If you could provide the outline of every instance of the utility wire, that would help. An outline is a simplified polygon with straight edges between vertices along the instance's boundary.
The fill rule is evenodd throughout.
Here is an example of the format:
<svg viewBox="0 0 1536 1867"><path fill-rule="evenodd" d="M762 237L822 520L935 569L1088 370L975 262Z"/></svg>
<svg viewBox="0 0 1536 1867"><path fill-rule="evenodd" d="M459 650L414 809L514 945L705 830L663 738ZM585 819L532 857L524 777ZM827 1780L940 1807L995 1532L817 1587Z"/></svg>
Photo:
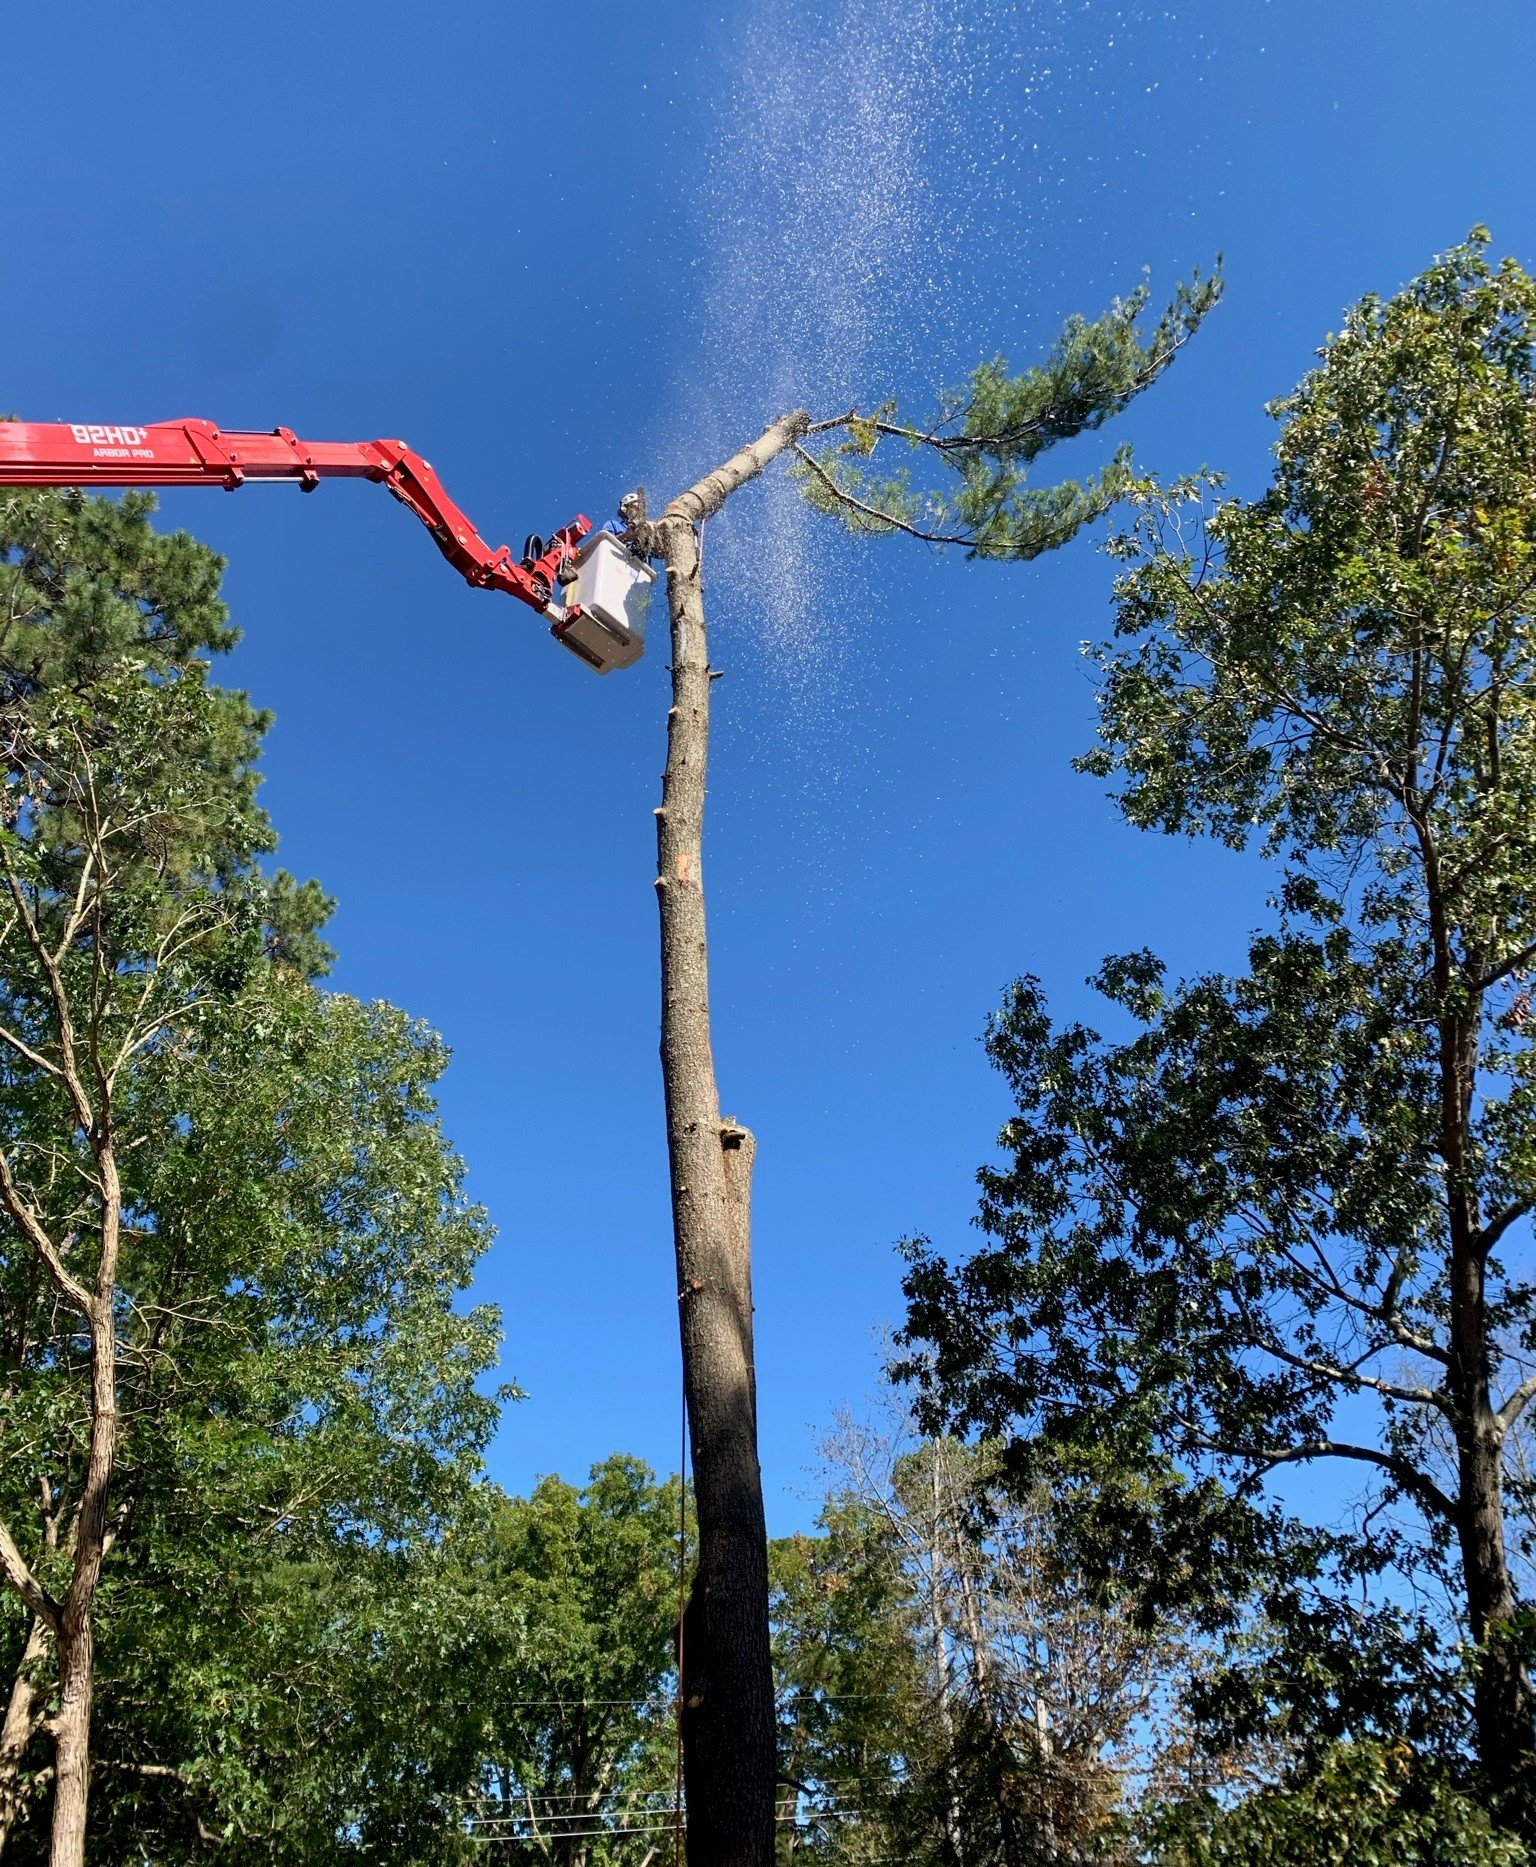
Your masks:
<svg viewBox="0 0 1536 1867"><path fill-rule="evenodd" d="M556 1786L546 1790L533 1785L509 1771L502 1771L502 1779L516 1785L504 1793L488 1787L465 1791L466 1800L484 1796L495 1801L498 1797L520 1801L530 1794L537 1800L620 1800L664 1797L671 1799L670 1778L652 1782L610 1782L606 1787L579 1789L574 1787L558 1788L559 1783L569 1783L569 1778L556 1778Z"/></svg>
<svg viewBox="0 0 1536 1867"><path fill-rule="evenodd" d="M839 1819L868 1816L878 1813L852 1803L836 1807L802 1813L786 1813L775 1816L775 1820L782 1825L815 1825L823 1819ZM503 1814L467 1815L462 1818L468 1827L505 1825L528 1822L530 1818L524 1813L510 1813ZM627 1812L616 1826L627 1825L630 1813L640 1818L642 1825L667 1826L667 1810ZM576 1812L558 1819L568 1822L600 1823L600 1818ZM617 1827L608 1827L606 1832L615 1832Z"/></svg>
<svg viewBox="0 0 1536 1867"><path fill-rule="evenodd" d="M485 1844L507 1843L535 1846L546 1840L568 1841L626 1836L664 1836L674 1831L670 1823L617 1827L598 1827L579 1831L564 1830L544 1835L477 1832L472 1825L467 1831L467 1838ZM804 1821L793 1817L776 1819L775 1827L803 1829L824 1825L820 1820ZM836 1819L863 1819L864 1811L850 1810L841 1813Z"/></svg>
<svg viewBox="0 0 1536 1867"><path fill-rule="evenodd" d="M678 1815L670 1792L658 1789L611 1796L594 1806L590 1792L494 1797L489 1795L458 1804L458 1818L474 1822L537 1822L541 1823L623 1821L638 1817L662 1819ZM839 1813L840 1794L866 1798L903 1785L884 1779L849 1777L823 1780L810 1792L798 1791L796 1801L804 1794L828 1796L830 1804L805 1810L804 1819L812 1820L822 1813Z"/></svg>
<svg viewBox="0 0 1536 1867"><path fill-rule="evenodd" d="M676 1701L671 1693L632 1698L561 1698L557 1697L498 1699L488 1705L484 1699L465 1701L434 1699L430 1705L423 1701L417 1708L423 1711L440 1708L496 1711L500 1709L537 1709L578 1710L623 1708L669 1710ZM808 1695L813 1706L853 1703L899 1703L899 1694L856 1693L825 1694L813 1692ZM785 1688L785 1695L796 1692L799 1688Z"/></svg>
<svg viewBox="0 0 1536 1867"><path fill-rule="evenodd" d="M463 1815L460 1821L470 1829L524 1825L542 1827L556 1833L555 1824L602 1824L602 1817L586 1811L573 1811L563 1815L539 1817L523 1812L509 1812L502 1814ZM782 1824L814 1826L824 1819L841 1819L867 1816L875 1812L860 1807L846 1805L814 1811L779 1815L774 1819ZM671 1828L667 1818L669 1810L635 1810L616 1812L614 1825L604 1825L604 1832L617 1832L634 1818L646 1825Z"/></svg>
<svg viewBox="0 0 1536 1867"><path fill-rule="evenodd" d="M593 1803L592 1791L544 1792L518 1792L500 1797L488 1791L478 1797L466 1799L463 1806L472 1810L486 1802L498 1801L523 1808L530 1802L542 1806L558 1803L582 1802ZM904 1779L876 1776L872 1774L814 1778L809 1793L816 1794L854 1787L864 1790L874 1787L901 1787ZM636 1803L666 1798L661 1812L665 1812L672 1799L671 1789L657 1788L651 1789L617 1790L598 1795L593 1815L602 1813L601 1804L605 1801L616 1803Z"/></svg>

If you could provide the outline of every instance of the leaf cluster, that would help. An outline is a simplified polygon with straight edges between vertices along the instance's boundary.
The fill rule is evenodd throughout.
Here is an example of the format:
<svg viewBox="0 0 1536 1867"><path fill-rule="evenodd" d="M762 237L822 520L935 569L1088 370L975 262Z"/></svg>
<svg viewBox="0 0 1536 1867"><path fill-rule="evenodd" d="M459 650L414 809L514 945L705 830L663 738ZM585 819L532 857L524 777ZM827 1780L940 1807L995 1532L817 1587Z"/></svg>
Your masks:
<svg viewBox="0 0 1536 1867"><path fill-rule="evenodd" d="M1494 1827L1485 1811L1450 1779L1400 1741L1341 1744L1330 1751L1320 1768L1299 1781L1281 1782L1226 1808L1212 1797L1168 1806L1151 1826L1148 1857L1159 1867L1523 1867L1530 1857L1520 1840Z"/></svg>

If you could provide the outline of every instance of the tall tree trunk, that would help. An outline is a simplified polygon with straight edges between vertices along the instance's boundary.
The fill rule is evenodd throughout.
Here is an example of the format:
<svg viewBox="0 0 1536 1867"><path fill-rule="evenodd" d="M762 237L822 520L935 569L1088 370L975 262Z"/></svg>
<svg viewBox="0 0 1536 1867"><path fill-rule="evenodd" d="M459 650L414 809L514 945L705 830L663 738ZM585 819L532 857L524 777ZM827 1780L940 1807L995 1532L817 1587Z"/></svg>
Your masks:
<svg viewBox="0 0 1536 1867"><path fill-rule="evenodd" d="M74 1568L58 1625L59 1708L52 1722L55 1735L55 1782L50 1867L84 1867L87 1811L90 1777L90 1737L94 1682L94 1601L108 1544L108 1496L116 1448L116 1336L111 1294L115 1272L118 1197L115 1170L109 1173L108 1224L104 1226L102 1293L98 1293L90 1315L92 1415L87 1466L77 1524Z"/></svg>
<svg viewBox="0 0 1536 1867"><path fill-rule="evenodd" d="M1468 1431L1458 1434L1459 1507L1457 1524L1471 1632L1478 1649L1474 1702L1480 1760L1495 1797L1514 1815L1519 1805L1522 1830L1536 1833L1536 1784L1533 1780L1533 1708L1531 1688L1521 1653L1505 1547L1502 1502L1502 1456L1499 1434L1484 1388L1482 1407L1474 1404Z"/></svg>
<svg viewBox="0 0 1536 1867"><path fill-rule="evenodd" d="M0 1853L2 1855L25 1799L20 1773L27 1751L43 1717L45 1687L39 1664L49 1644L50 1630L42 1615L33 1615L23 1653L17 1668L0 1735Z"/></svg>
<svg viewBox="0 0 1536 1867"><path fill-rule="evenodd" d="M929 1636L933 1667L940 1739L943 1747L944 1829L950 1867L966 1867L963 1809L956 1776L957 1740L950 1675L950 1655L941 1579L944 1571L943 1528L948 1515L941 1492L940 1441L930 1441L930 1533L927 1552Z"/></svg>
<svg viewBox="0 0 1536 1867"><path fill-rule="evenodd" d="M1472 1015L1443 1019L1440 1030L1442 1149L1447 1166L1447 1212L1450 1253L1449 1388L1454 1401L1458 1475L1456 1520L1470 1630L1478 1652L1473 1705L1479 1758L1494 1800L1530 1835L1536 1832L1536 1705L1518 1641L1503 1522L1503 1447L1491 1391L1491 1351L1486 1296L1486 1249L1481 1230L1471 1132L1481 1007Z"/></svg>
<svg viewBox="0 0 1536 1867"><path fill-rule="evenodd" d="M657 813L662 975L661 1047L679 1295L680 1334L698 1524L697 1570L683 1621L682 1714L689 1867L772 1867L775 1823L775 1714L769 1642L767 1549L757 1439L750 1254L750 1185L755 1142L746 1128L722 1119L712 1053L702 849L711 691L697 528L807 430L810 418L800 410L772 423L762 436L671 503L651 533L665 563L671 629L672 693L663 799Z"/></svg>
<svg viewBox="0 0 1536 1867"><path fill-rule="evenodd" d="M84 1867L90 1772L91 1717L94 1691L94 1603L111 1537L109 1495L117 1447L117 1341L114 1302L121 1227L122 1195L104 1083L101 1108L89 1131L101 1187L101 1251L89 1307L91 1420L85 1476L76 1520L74 1563L57 1630L59 1665L59 1708L52 1722L55 1734L55 1786L49 1867Z"/></svg>
<svg viewBox="0 0 1536 1867"><path fill-rule="evenodd" d="M946 1519L950 1537L950 1554L964 1635L969 1646L971 1683L987 1763L996 1780L996 1812L1003 1860L1007 1867L1042 1856L1045 1833L1030 1838L1028 1814L1019 1809L1012 1709L998 1689L994 1658L977 1593L984 1584L981 1553L967 1531L955 1478L952 1447L948 1442L934 1441L935 1456L942 1459L947 1502ZM1053 1839L1044 1859L1056 1859Z"/></svg>
<svg viewBox="0 0 1536 1867"><path fill-rule="evenodd" d="M55 1736L55 1790L49 1867L84 1867L90 1764L90 1727L94 1679L94 1638L91 1618L88 1611L68 1633L61 1627L60 1704L53 1721Z"/></svg>

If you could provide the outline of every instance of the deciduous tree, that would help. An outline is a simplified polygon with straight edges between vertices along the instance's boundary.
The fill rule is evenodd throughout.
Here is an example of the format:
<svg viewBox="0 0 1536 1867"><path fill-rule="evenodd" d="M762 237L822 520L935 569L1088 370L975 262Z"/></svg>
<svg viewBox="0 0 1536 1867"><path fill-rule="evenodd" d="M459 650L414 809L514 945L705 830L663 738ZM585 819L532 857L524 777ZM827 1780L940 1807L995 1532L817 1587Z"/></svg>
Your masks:
<svg viewBox="0 0 1536 1867"><path fill-rule="evenodd" d="M300 1783L284 1806L242 1742L320 1658L290 1634L319 1601L355 1604L359 1574L430 1546L477 1467L495 1404L476 1388L496 1349L495 1316L454 1307L489 1236L435 1123L431 1087L445 1060L439 1041L399 1013L317 990L323 897L260 868L272 834L254 799L262 720L242 696L211 684L207 655L233 640L218 595L219 560L188 538L151 531L148 500L17 494L0 507L0 1333L7 1452L0 1474L0 1568L10 1592L13 1674L0 1744L0 1839L50 1784L54 1867L82 1861L92 1780L109 1791L102 1847L126 1849L126 1833L238 1833L300 1819ZM113 1747L92 1757L91 1738L103 1678Z"/></svg>
<svg viewBox="0 0 1536 1867"><path fill-rule="evenodd" d="M871 1419L845 1418L826 1446L832 1488L816 1538L799 1537L775 1547L777 1635L785 1796L807 1833L799 1850L836 1862L892 1857L936 1867L1055 1867L1067 1861L1124 1859L1133 1814L1145 1800L1205 1779L1179 1699L1201 1657L1186 1623L1170 1615L1147 1627L1134 1594L1098 1601L1081 1580L1067 1524L1042 1492L1021 1501L1007 1493L993 1448L922 1438L889 1395Z"/></svg>
<svg viewBox="0 0 1536 1867"><path fill-rule="evenodd" d="M1492 266L1481 230L1393 298L1361 300L1296 393L1279 403L1278 472L1265 496L1205 508L1202 487L1142 488L1113 644L1101 652L1102 746L1083 763L1119 783L1121 808L1135 825L1259 846L1278 869L1275 924L1253 938L1246 974L1174 981L1148 953L1109 961L1097 979L1127 1037L1052 1025L1034 981L1014 988L988 1040L1017 1100L1001 1163L982 1172L984 1247L958 1267L918 1245L906 1285L930 1415L1009 1439L1017 1474L1054 1465L1095 1479L1106 1548L1145 1564L1168 1599L1197 1598L1219 1619L1258 1587L1278 1659L1265 1681L1319 1737L1399 1730L1455 1747L1460 1703L1449 1644L1470 1643L1471 1735L1494 1807L1529 1826L1534 1708L1506 1542L1506 1451L1535 1390L1536 1298L1529 1262L1536 1128L1536 1067L1526 972L1536 954L1536 350L1536 283L1512 261ZM1360 1523L1328 1529L1270 1481L1327 1464L1364 1487ZM1154 1522L1117 1485L1126 1472L1160 1481Z"/></svg>
<svg viewBox="0 0 1536 1867"><path fill-rule="evenodd" d="M640 1461L617 1454L594 1467L582 1489L552 1477L543 1479L526 1499L500 1499L491 1507L483 1540L462 1555L468 1625L495 1625L497 1601L510 1622L509 1636L488 1644L479 1673L478 1766L470 1800L476 1836L510 1844L557 1867L640 1867L676 1852L675 1650L682 1543L690 1528L679 1477L659 1483Z"/></svg>

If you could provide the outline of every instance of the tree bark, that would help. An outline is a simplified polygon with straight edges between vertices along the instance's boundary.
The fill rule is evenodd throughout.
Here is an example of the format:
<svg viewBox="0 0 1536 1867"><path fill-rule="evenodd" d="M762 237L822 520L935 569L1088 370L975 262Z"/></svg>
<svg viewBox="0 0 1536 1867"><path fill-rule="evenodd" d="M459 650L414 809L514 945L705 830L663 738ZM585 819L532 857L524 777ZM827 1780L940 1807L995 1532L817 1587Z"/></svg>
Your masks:
<svg viewBox="0 0 1536 1867"><path fill-rule="evenodd" d="M941 1583L943 1568L943 1526L947 1515L941 1491L939 1442L930 1440L931 1454L929 1464L930 1513L927 1561L929 1635L935 1688L935 1700L942 1746L942 1774L944 1785L944 1830L950 1867L965 1867L968 1853L964 1833L964 1813L956 1778L957 1744L950 1675L950 1657Z"/></svg>
<svg viewBox="0 0 1536 1867"><path fill-rule="evenodd" d="M4 1851L25 1799L20 1775L25 1756L44 1715L44 1681L39 1675L40 1661L49 1644L50 1630L44 1617L34 1613L0 1730L0 1855Z"/></svg>
<svg viewBox="0 0 1536 1867"><path fill-rule="evenodd" d="M1503 1435L1492 1399L1492 1350L1486 1295L1486 1253L1480 1225L1471 1129L1481 1010L1480 1000L1471 1013L1442 1018L1440 1029L1441 1150L1445 1161L1449 1247L1449 1387L1453 1403L1458 1475L1456 1523L1470 1628L1477 1654L1473 1707L1479 1759L1495 1803L1528 1835L1536 1833L1536 1707L1516 1633L1514 1593L1509 1572L1503 1520ZM1434 931L1437 974L1448 991L1451 970L1437 915Z"/></svg>
<svg viewBox="0 0 1536 1867"><path fill-rule="evenodd" d="M75 1562L58 1629L59 1707L52 1721L55 1737L55 1781L50 1867L84 1867L90 1772L90 1731L94 1684L94 1602L108 1545L108 1495L115 1456L117 1431L115 1320L112 1307L120 1198L114 1164L106 1163L106 1213L97 1295L90 1314L92 1414L86 1473L76 1532Z"/></svg>
<svg viewBox="0 0 1536 1867"><path fill-rule="evenodd" d="M810 417L799 410L771 424L762 436L672 502L649 533L666 566L672 654L672 697L662 803L657 812L662 978L661 1046L678 1284L683 1369L698 1525L697 1568L682 1627L682 1715L690 1867L771 1867L774 1851L776 1766L774 1694L769 1647L767 1545L758 1453L750 1255L750 1186L755 1144L749 1130L722 1118L712 1052L702 851L711 694L698 527L806 431Z"/></svg>
<svg viewBox="0 0 1536 1867"><path fill-rule="evenodd" d="M107 1084L102 1081L102 1108L88 1130L101 1188L101 1251L87 1313L90 1342L91 1417L85 1476L75 1526L74 1565L58 1622L59 1708L52 1721L55 1738L55 1782L49 1867L84 1867L90 1778L90 1744L94 1681L94 1602L110 1541L109 1496L117 1446L117 1340L114 1301L121 1230L122 1190L112 1137ZM61 1002L60 1027L66 1023Z"/></svg>
<svg viewBox="0 0 1536 1867"><path fill-rule="evenodd" d="M1478 1651L1473 1698L1480 1761L1496 1801L1529 1834L1536 1832L1536 1782L1533 1777L1533 1706L1531 1686L1520 1650L1504 1535L1502 1496L1502 1448L1490 1404L1478 1405L1474 1396L1470 1420L1458 1432L1459 1505L1457 1525L1471 1632Z"/></svg>

